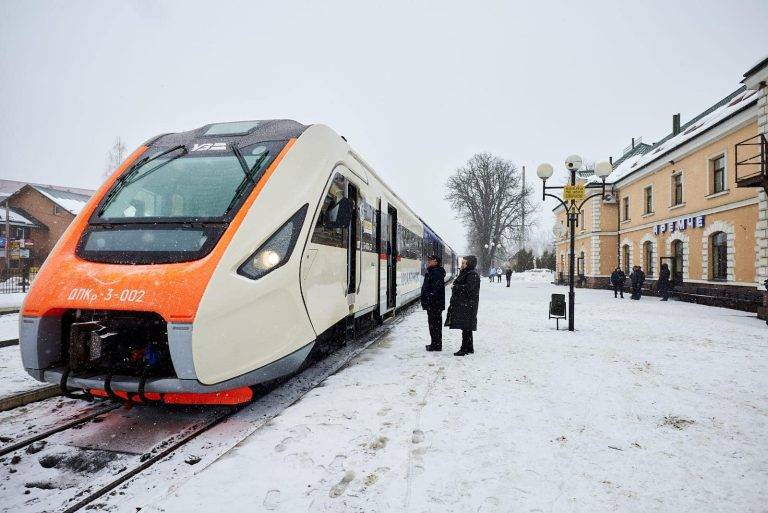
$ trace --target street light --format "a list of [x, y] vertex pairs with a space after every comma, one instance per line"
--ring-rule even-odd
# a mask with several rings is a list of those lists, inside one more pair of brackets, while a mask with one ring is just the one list
[[[564, 208], [567, 214], [567, 223], [570, 229], [569, 268], [569, 308], [568, 315], [569, 331], [574, 331], [575, 299], [574, 281], [575, 251], [575, 230], [578, 223], [579, 214], [587, 201], [596, 197], [605, 198], [605, 181], [612, 171], [612, 165], [608, 162], [599, 162], [595, 165], [594, 174], [602, 181], [598, 184], [592, 183], [585, 185], [576, 185], [577, 172], [582, 166], [583, 161], [579, 155], [570, 155], [565, 162], [565, 166], [570, 174], [569, 184], [562, 186], [547, 186], [546, 181], [554, 175], [554, 168], [549, 163], [542, 163], [537, 168], [537, 174], [543, 183], [542, 198], [543, 202], [548, 197], [556, 199]], [[564, 199], [547, 192], [549, 190], [563, 190]], [[597, 189], [601, 192], [587, 195], [585, 189]]]

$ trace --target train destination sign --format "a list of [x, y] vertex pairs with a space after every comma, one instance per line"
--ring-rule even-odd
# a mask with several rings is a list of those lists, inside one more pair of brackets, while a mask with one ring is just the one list
[[653, 233], [657, 235], [669, 232], [683, 231], [689, 228], [703, 228], [705, 224], [705, 215], [699, 215], [697, 216], [685, 217], [671, 221], [655, 225]]

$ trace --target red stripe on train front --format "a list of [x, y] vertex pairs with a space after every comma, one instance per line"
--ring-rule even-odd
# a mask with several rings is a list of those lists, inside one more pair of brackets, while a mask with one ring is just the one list
[[[239, 388], [220, 392], [204, 393], [164, 393], [162, 394], [150, 392], [145, 393], [146, 398], [151, 401], [162, 401], [167, 404], [202, 405], [234, 405], [244, 403], [251, 400], [253, 396], [252, 390], [248, 387]], [[123, 391], [114, 391], [115, 395], [130, 402], [139, 403], [143, 402], [137, 393], [131, 393], [130, 395]], [[99, 397], [109, 397], [109, 395], [105, 390], [97, 389], [89, 389], [88, 392], [92, 395]]]

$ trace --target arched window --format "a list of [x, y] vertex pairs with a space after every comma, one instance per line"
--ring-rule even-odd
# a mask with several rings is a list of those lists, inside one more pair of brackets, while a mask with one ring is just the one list
[[711, 244], [711, 274], [713, 280], [726, 280], [728, 272], [727, 257], [727, 235], [723, 232], [716, 232], [710, 236]]
[[581, 251], [578, 257], [577, 262], [577, 275], [580, 276], [584, 276], [585, 274], [584, 270], [585, 268], [585, 255], [583, 251]]
[[622, 263], [624, 272], [628, 275], [630, 272], [630, 246], [625, 244], [622, 248]]
[[652, 276], [654, 273], [654, 261], [653, 246], [650, 241], [646, 241], [643, 245], [643, 267], [645, 271], [648, 276]]
[[676, 240], [672, 242], [672, 266], [671, 273], [673, 281], [678, 282], [682, 282], [683, 264], [683, 253], [684, 249], [682, 240]]

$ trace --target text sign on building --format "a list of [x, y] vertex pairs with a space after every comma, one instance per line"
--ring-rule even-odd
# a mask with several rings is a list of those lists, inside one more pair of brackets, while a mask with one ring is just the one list
[[654, 234], [657, 235], [669, 232], [683, 231], [690, 228], [703, 228], [705, 224], [705, 216], [703, 215], [686, 217], [655, 225], [654, 230]]
[[586, 196], [586, 189], [584, 185], [565, 185], [563, 191], [563, 199], [566, 201], [578, 201], [583, 200]]

